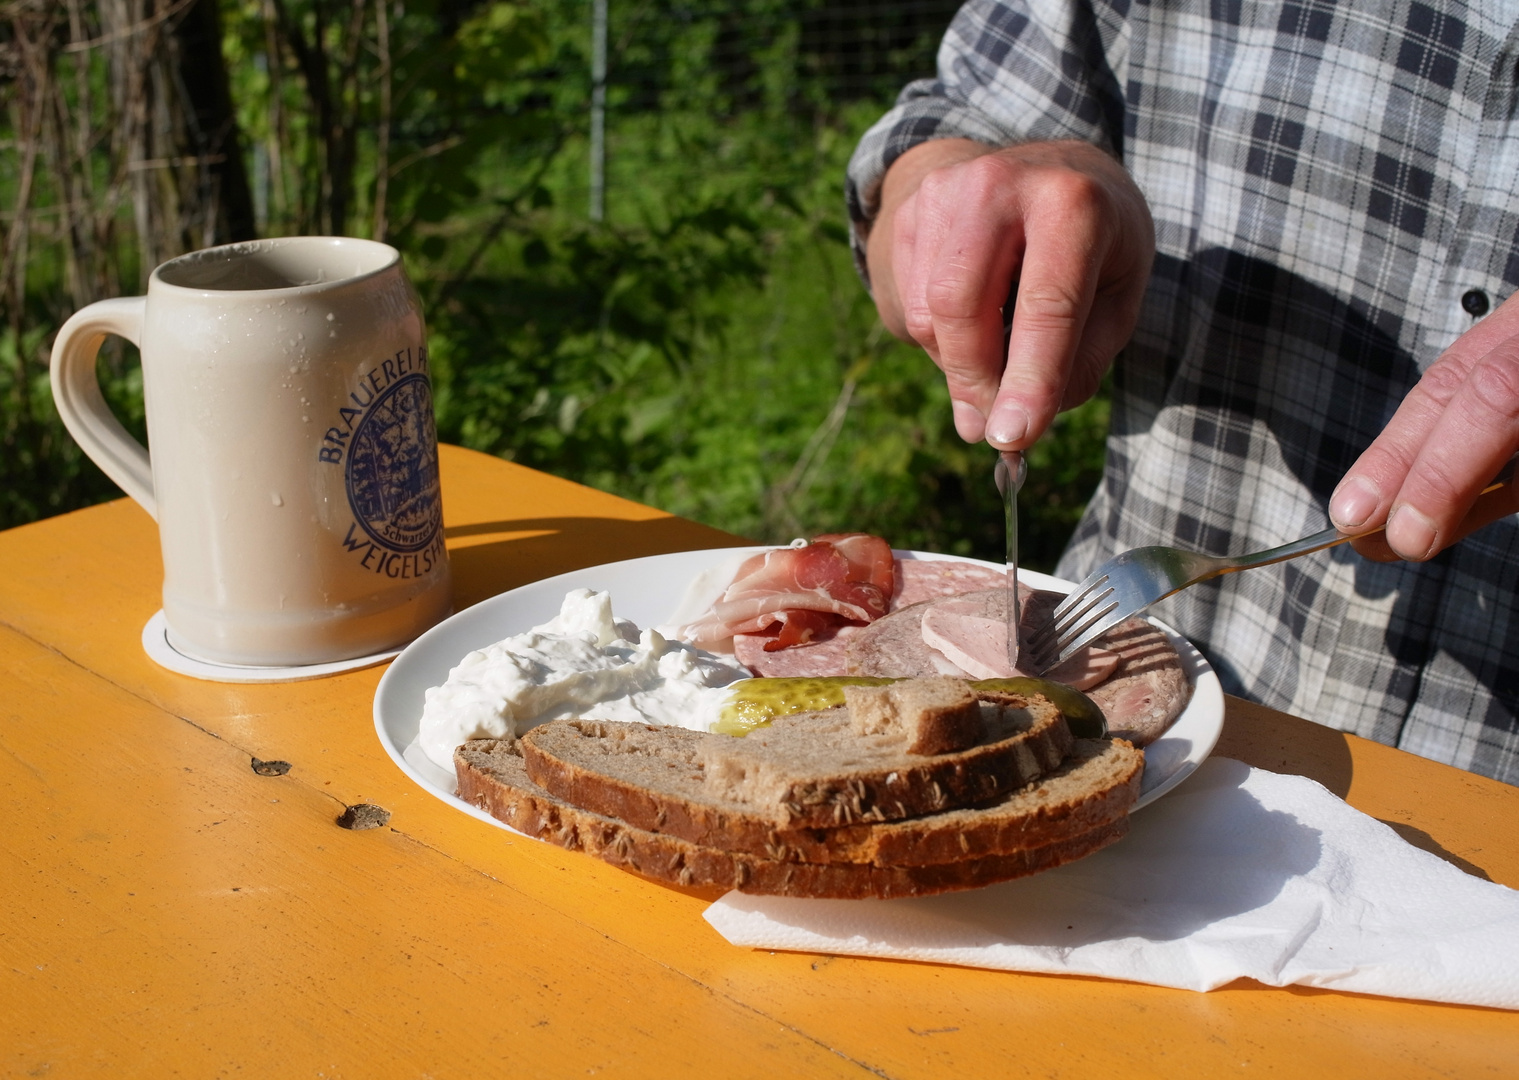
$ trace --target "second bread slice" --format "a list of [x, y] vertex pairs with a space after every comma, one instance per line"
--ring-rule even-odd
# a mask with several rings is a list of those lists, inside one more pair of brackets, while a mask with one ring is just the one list
[[[844, 861], [802, 862], [703, 846], [663, 833], [650, 832], [570, 804], [545, 791], [528, 778], [517, 743], [479, 739], [462, 745], [455, 754], [460, 796], [522, 833], [596, 856], [616, 866], [674, 884], [813, 898], [885, 898], [919, 896], [982, 886], [1042, 871], [1083, 857], [1122, 837], [1127, 829], [1127, 783], [1114, 773], [1139, 754], [1123, 743], [1079, 741], [1071, 759], [1050, 778], [1015, 796], [1028, 818], [1035, 819], [1054, 802], [1073, 805], [1106, 790], [1115, 793], [1101, 815], [1088, 812], [1065, 815], [1055, 828], [1030, 819], [1030, 829], [1015, 837], [1007, 827], [1009, 808], [950, 812], [1004, 819], [991, 830], [1013, 846], [988, 851], [984, 836], [974, 851], [947, 862], [884, 864]], [[895, 825], [851, 827], [869, 831], [896, 829]], [[957, 829], [974, 823], [957, 820]]]
[[535, 782], [561, 799], [641, 828], [731, 850], [761, 851], [785, 842], [782, 833], [794, 830], [896, 820], [980, 803], [1020, 787], [1060, 765], [1073, 741], [1060, 713], [1045, 700], [1004, 695], [986, 703], [986, 740], [966, 750], [928, 757], [907, 754], [899, 739], [854, 736], [843, 708], [786, 717], [742, 739], [639, 724], [589, 720], [559, 721], [530, 731], [521, 741], [527, 772]]

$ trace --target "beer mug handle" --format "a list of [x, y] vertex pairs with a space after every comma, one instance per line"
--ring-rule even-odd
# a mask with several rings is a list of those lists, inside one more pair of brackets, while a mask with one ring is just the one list
[[83, 450], [109, 477], [156, 519], [156, 502], [148, 450], [130, 435], [108, 407], [99, 386], [96, 371], [96, 356], [107, 334], [114, 333], [139, 346], [145, 307], [146, 297], [106, 299], [87, 306], [69, 318], [58, 333], [52, 350], [50, 370], [53, 399], [65, 426]]

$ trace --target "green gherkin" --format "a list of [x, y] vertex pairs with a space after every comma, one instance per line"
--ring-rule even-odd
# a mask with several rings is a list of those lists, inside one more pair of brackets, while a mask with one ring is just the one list
[[[900, 681], [893, 678], [853, 676], [757, 678], [735, 683], [733, 697], [724, 707], [713, 729], [717, 733], [739, 736], [769, 724], [777, 717], [843, 705], [845, 686], [878, 686]], [[1073, 735], [1079, 738], [1101, 738], [1107, 733], [1106, 721], [1101, 709], [1086, 695], [1066, 685], [1032, 676], [974, 681], [969, 685], [980, 690], [1045, 696], [1064, 715]]]

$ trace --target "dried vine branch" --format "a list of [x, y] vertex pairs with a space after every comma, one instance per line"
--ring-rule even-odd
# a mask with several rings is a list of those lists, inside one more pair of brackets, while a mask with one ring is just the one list
[[[221, 47], [216, 0], [8, 0], [0, 3], [0, 137], [17, 151], [0, 159], [0, 448], [0, 527], [46, 513], [74, 479], [106, 495], [110, 486], [85, 468], [42, 394], [52, 334], [69, 314], [95, 300], [140, 290], [154, 264], [192, 248], [253, 236], [253, 216]], [[109, 375], [120, 380], [127, 355], [115, 341], [103, 353]]]

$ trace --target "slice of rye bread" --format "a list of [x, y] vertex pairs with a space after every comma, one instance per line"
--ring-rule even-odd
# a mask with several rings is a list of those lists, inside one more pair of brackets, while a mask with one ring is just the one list
[[[927, 865], [1013, 853], [1070, 839], [1126, 815], [1138, 797], [1144, 762], [1143, 752], [1120, 740], [1080, 738], [1058, 770], [986, 805], [884, 823], [852, 825], [829, 829], [775, 830], [759, 848], [734, 850], [739, 854], [772, 860], [826, 864], [838, 862], [890, 866]], [[529, 785], [518, 747], [503, 740], [488, 759], [475, 756], [481, 749], [469, 743], [455, 757], [461, 795], [513, 827], [535, 836], [553, 824], [545, 809], [519, 808], [524, 796], [498, 793], [491, 785], [490, 762], [500, 762], [508, 779], [518, 771]], [[531, 784], [534, 791], [559, 806], [570, 805]], [[544, 836], [564, 846], [577, 847], [576, 841]], [[585, 810], [597, 823], [616, 820]], [[506, 786], [521, 789], [516, 781]]]
[[[570, 804], [537, 786], [528, 775], [517, 742], [475, 739], [454, 751], [460, 796], [522, 833], [593, 855], [610, 863], [654, 879], [680, 885], [734, 888], [744, 892], [818, 898], [897, 898], [973, 888], [1042, 871], [1085, 856], [1122, 837], [1129, 827], [1126, 812], [1075, 830], [1080, 815], [1066, 815], [1066, 830], [1026, 832], [1023, 846], [992, 854], [959, 854], [953, 862], [883, 865], [859, 862], [800, 862], [762, 857], [695, 844], [667, 834], [651, 832]], [[1076, 751], [1076, 770], [1093, 759], [1084, 739]], [[897, 829], [897, 825], [852, 828]], [[1121, 783], [1112, 790], [1128, 790]]]
[[892, 822], [825, 829], [800, 829], [777, 832], [775, 847], [762, 853], [770, 857], [805, 862], [844, 862], [891, 866], [927, 865], [1013, 853], [1071, 839], [1125, 816], [1138, 799], [1144, 766], [1144, 753], [1125, 741], [1109, 739], [1077, 739], [1070, 754], [1058, 769], [1022, 788], [979, 807], [959, 809]]
[[850, 717], [852, 731], [857, 735], [897, 735], [904, 740], [907, 754], [923, 756], [936, 755], [972, 748], [984, 740], [986, 733], [980, 702], [965, 681], [944, 677], [935, 677], [879, 686], [848, 686], [844, 688], [845, 707]]
[[741, 738], [636, 723], [561, 719], [528, 731], [521, 741], [529, 775], [536, 783], [568, 802], [649, 830], [679, 836], [698, 844], [740, 851], [764, 851], [775, 844], [776, 831], [893, 820], [978, 804], [1018, 788], [1059, 766], [1073, 742], [1064, 718], [1044, 698], [984, 694], [985, 741], [969, 749], [933, 756], [907, 755], [902, 735], [854, 735], [845, 708], [794, 714]]
[[[1180, 658], [1165, 633], [1141, 618], [1129, 618], [1108, 632], [1095, 643], [1118, 654], [1121, 662], [1109, 680], [1085, 692], [1107, 716], [1109, 734], [1145, 746], [1160, 736], [1185, 707], [1192, 694]], [[897, 610], [856, 632], [848, 641], [845, 675], [912, 677], [958, 673], [957, 668], [922, 641], [921, 615], [934, 599]], [[1025, 636], [1047, 620], [1060, 594], [1040, 590], [1025, 600], [1022, 610], [1022, 632]], [[994, 589], [968, 593], [956, 599], [974, 601], [985, 606], [987, 618], [1005, 619], [1006, 590]]]

